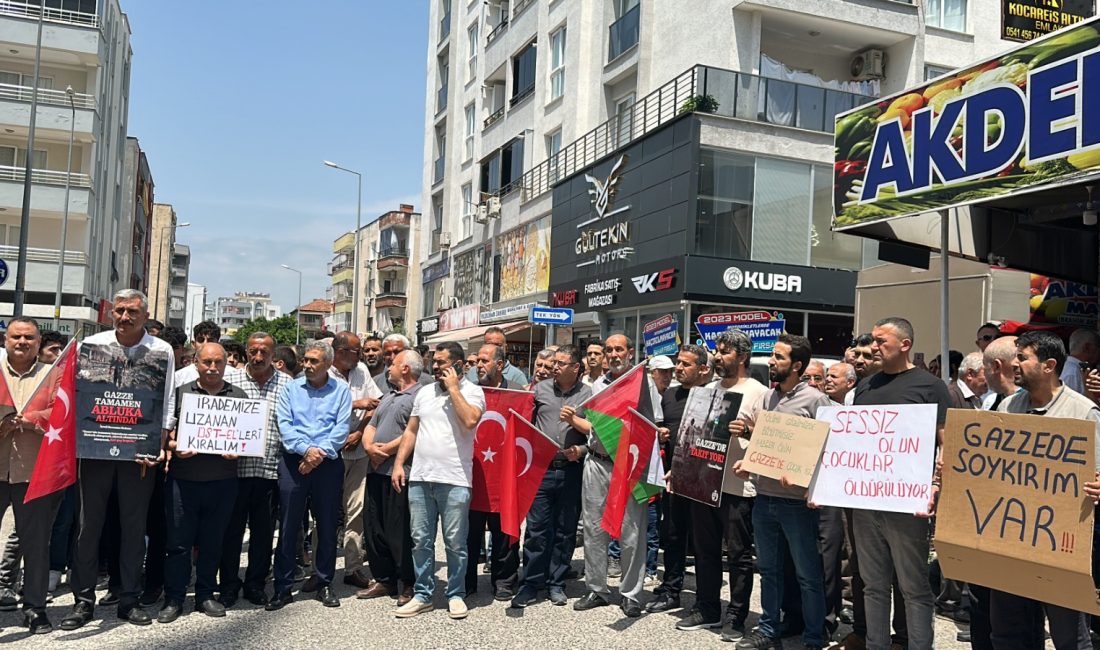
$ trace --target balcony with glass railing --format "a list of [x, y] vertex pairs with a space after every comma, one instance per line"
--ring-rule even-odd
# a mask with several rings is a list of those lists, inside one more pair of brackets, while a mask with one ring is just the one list
[[520, 188], [524, 189], [522, 201], [528, 201], [549, 192], [557, 182], [580, 171], [685, 113], [702, 113], [832, 134], [837, 114], [876, 99], [868, 96], [706, 66], [694, 66], [639, 100], [632, 106], [565, 147], [555, 155], [533, 167], [516, 180], [500, 189], [497, 194], [502, 196]]
[[64, 3], [59, 0], [48, 0], [30, 3], [5, 0], [0, 0], [0, 14], [37, 20], [40, 16], [44, 21], [96, 28], [99, 24], [99, 18], [96, 13], [92, 13], [63, 8]]
[[636, 45], [639, 39], [640, 21], [640, 5], [636, 5], [609, 26], [609, 49], [608, 62], [613, 61]]

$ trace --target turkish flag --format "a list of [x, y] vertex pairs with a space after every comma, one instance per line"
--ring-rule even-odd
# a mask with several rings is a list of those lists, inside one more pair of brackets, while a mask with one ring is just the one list
[[510, 409], [529, 417], [533, 411], [534, 397], [531, 392], [484, 387], [486, 406], [476, 429], [474, 446], [472, 495], [469, 509], [481, 512], [500, 512], [500, 488], [502, 472], [503, 450], [513, 448], [505, 445], [506, 431]]
[[76, 482], [76, 427], [75, 408], [76, 346], [71, 342], [61, 354], [28, 403], [25, 414], [28, 419], [45, 421], [40, 426], [46, 430], [41, 443], [24, 502], [62, 490]]
[[525, 519], [538, 491], [546, 471], [559, 450], [558, 444], [549, 438], [515, 410], [511, 409], [505, 434], [505, 445], [513, 448], [515, 453], [505, 454], [502, 465], [502, 475], [515, 478], [511, 480], [502, 480], [500, 504], [501, 530], [512, 538], [514, 542], [518, 542], [521, 522]]
[[606, 531], [615, 539], [621, 539], [622, 525], [627, 503], [633, 489], [648, 467], [656, 438], [657, 427], [633, 408], [628, 408], [623, 421], [623, 430], [620, 434], [601, 526]]

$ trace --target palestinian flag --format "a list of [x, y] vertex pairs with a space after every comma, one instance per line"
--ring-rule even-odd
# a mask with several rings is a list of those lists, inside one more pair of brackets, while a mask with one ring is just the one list
[[[641, 452], [646, 462], [639, 468], [642, 477], [636, 482], [631, 482], [633, 497], [641, 503], [665, 488], [655, 433], [656, 427], [651, 422], [653, 410], [650, 387], [646, 375], [644, 363], [637, 365], [589, 400], [584, 405], [586, 418], [592, 423], [595, 436], [606, 452], [618, 466], [619, 448], [629, 449], [629, 445], [622, 446], [627, 423], [633, 419], [640, 435], [650, 433], [644, 428], [651, 428], [654, 433], [653, 442], [646, 442], [646, 451]], [[618, 524], [621, 528], [621, 511]], [[612, 506], [609, 495], [608, 506]], [[633, 416], [631, 410], [637, 412]]]

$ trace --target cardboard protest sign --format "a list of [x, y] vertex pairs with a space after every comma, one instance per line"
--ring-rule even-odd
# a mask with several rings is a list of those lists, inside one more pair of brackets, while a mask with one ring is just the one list
[[909, 513], [922, 513], [928, 510], [935, 451], [937, 406], [933, 404], [904, 404], [896, 405], [835, 406], [819, 408], [816, 419], [829, 423], [829, 434], [818, 470], [810, 485], [809, 500], [817, 505]]
[[952, 409], [948, 413], [943, 454], [942, 487], [939, 499], [935, 545], [944, 576], [1093, 614], [1100, 614], [1091, 571], [1094, 507], [1082, 488], [1095, 474], [1095, 423], [1082, 420]]
[[100, 345], [84, 342], [79, 349], [76, 383], [77, 403], [77, 457], [83, 459], [103, 459], [131, 461], [137, 458], [155, 458], [160, 454], [163, 422], [164, 392], [169, 360], [167, 352], [140, 347], [130, 350], [113, 345]]
[[730, 421], [736, 418], [743, 396], [738, 393], [726, 391], [720, 388], [695, 387], [690, 391], [674, 446], [671, 467], [671, 491], [682, 496], [716, 508], [720, 503], [727, 463], [727, 453], [731, 444], [738, 445], [736, 441], [731, 442], [728, 430]]
[[745, 471], [779, 480], [785, 476], [794, 485], [809, 487], [829, 431], [829, 425], [825, 422], [793, 415], [766, 411], [759, 413], [741, 468]]
[[234, 454], [240, 456], [263, 457], [266, 446], [268, 403], [262, 399], [248, 399], [189, 393], [183, 393], [180, 415], [176, 433], [177, 451], [193, 451], [206, 454]]

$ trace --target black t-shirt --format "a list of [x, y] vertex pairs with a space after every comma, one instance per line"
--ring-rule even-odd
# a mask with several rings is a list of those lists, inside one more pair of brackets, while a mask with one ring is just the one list
[[915, 367], [895, 374], [880, 372], [860, 382], [855, 389], [854, 405], [921, 404], [937, 404], [937, 424], [941, 425], [945, 422], [947, 410], [951, 407], [950, 398], [945, 384], [941, 379], [920, 368]]
[[666, 470], [670, 469], [678, 432], [689, 396], [691, 390], [680, 385], [668, 388], [663, 395], [661, 402], [664, 418], [664, 426], [670, 430], [669, 441], [664, 445], [665, 455], [664, 462]]

